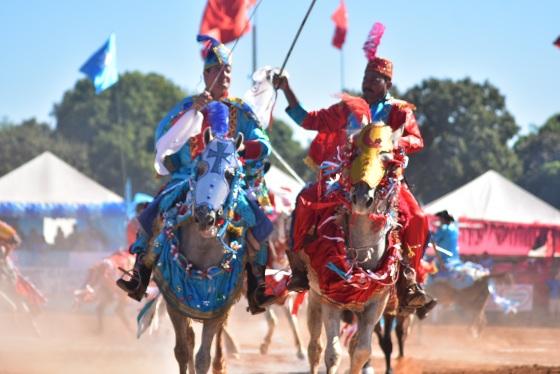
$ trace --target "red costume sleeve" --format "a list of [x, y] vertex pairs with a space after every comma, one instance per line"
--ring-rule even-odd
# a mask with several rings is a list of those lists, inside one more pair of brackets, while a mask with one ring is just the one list
[[404, 148], [406, 154], [411, 154], [421, 150], [424, 146], [423, 140], [415, 117], [413, 111], [413, 105], [404, 102], [400, 103], [394, 104], [390, 114], [389, 122], [394, 131], [401, 127], [403, 131], [401, 138], [399, 140], [399, 146]]
[[301, 124], [302, 127], [308, 130], [312, 130], [322, 132], [333, 132], [345, 128], [350, 111], [344, 103], [340, 102], [333, 105], [328, 108], [315, 111], [308, 112], [307, 115]]

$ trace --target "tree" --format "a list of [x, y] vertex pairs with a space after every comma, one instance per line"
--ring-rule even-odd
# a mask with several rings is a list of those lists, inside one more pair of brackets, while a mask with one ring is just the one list
[[127, 176], [131, 179], [134, 190], [155, 193], [162, 183], [155, 178], [153, 166], [154, 156], [154, 134], [156, 126], [169, 110], [187, 94], [177, 86], [163, 76], [153, 73], [145, 74], [134, 71], [121, 75], [118, 84], [96, 96], [92, 83], [86, 79], [79, 80], [73, 88], [65, 93], [61, 102], [55, 105], [53, 112], [57, 123], [56, 133], [73, 142], [85, 145], [88, 151], [90, 169], [94, 179], [119, 194], [123, 194], [123, 167]]
[[416, 116], [424, 139], [425, 149], [412, 156], [406, 173], [419, 199], [428, 202], [464, 184], [492, 168], [513, 180], [520, 174], [520, 163], [515, 153], [507, 146], [507, 142], [518, 132], [518, 127], [505, 105], [505, 99], [498, 89], [488, 82], [480, 84], [467, 78], [458, 81], [431, 79], [425, 80], [407, 91], [402, 97], [417, 106]]
[[[302, 147], [299, 142], [295, 141], [293, 138], [293, 130], [284, 122], [280, 120], [275, 120], [271, 125], [268, 131], [272, 145], [275, 149], [296, 172], [301, 178], [307, 181], [310, 181], [314, 179], [314, 173], [303, 161], [307, 155], [307, 150]], [[272, 155], [272, 163], [276, 166], [287, 172], [287, 171], [276, 158]]]
[[531, 134], [521, 137], [516, 143], [514, 148], [523, 165], [523, 172], [518, 179], [518, 183], [533, 193], [557, 208], [560, 208], [560, 171], [560, 113], [549, 118], [541, 128]]
[[46, 151], [50, 151], [73, 166], [87, 174], [89, 170], [87, 159], [87, 153], [85, 148], [79, 144], [74, 144], [57, 135], [51, 130], [47, 124], [37, 122], [35, 118], [31, 118], [22, 122], [21, 124], [12, 124], [4, 126], [0, 128], [0, 165], [0, 175], [4, 175]]

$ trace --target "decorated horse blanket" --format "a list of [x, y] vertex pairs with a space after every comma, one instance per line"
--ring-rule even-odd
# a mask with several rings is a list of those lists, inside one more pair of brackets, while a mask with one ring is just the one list
[[464, 289], [470, 287], [478, 280], [490, 274], [490, 271], [486, 268], [479, 264], [467, 261], [468, 262], [459, 261], [449, 261], [437, 271], [434, 276], [430, 277], [431, 282], [446, 282], [454, 288], [458, 290]]
[[349, 258], [347, 250], [347, 236], [343, 222], [340, 222], [339, 207], [343, 204], [335, 198], [331, 200], [325, 199], [320, 200], [319, 184], [314, 184], [303, 190], [298, 197], [296, 204], [301, 206], [294, 211], [292, 237], [294, 250], [299, 252], [307, 265], [312, 283], [318, 284], [321, 296], [331, 303], [349, 309], [360, 311], [371, 297], [385, 288], [394, 286], [398, 277], [399, 261], [399, 241], [397, 232], [392, 230], [389, 236], [389, 245], [379, 267], [374, 271], [365, 270], [353, 263]]
[[257, 218], [245, 193], [240, 190], [231, 222], [222, 222], [222, 229], [228, 233], [224, 237], [224, 256], [220, 264], [205, 270], [198, 269], [179, 251], [180, 245], [179, 241], [181, 225], [190, 219], [189, 213], [191, 210], [188, 199], [182, 203], [177, 203], [170, 209], [162, 214], [162, 228], [152, 244], [152, 250], [158, 259], [154, 269], [154, 278], [167, 302], [187, 316], [197, 319], [210, 319], [222, 314], [239, 298], [242, 287], [243, 273], [247, 259], [247, 250], [244, 236], [246, 228], [255, 226]]

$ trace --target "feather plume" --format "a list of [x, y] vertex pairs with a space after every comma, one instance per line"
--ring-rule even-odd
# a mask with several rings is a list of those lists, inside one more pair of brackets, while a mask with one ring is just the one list
[[366, 57], [370, 61], [375, 59], [378, 47], [385, 30], [385, 26], [380, 22], [376, 22], [373, 26], [363, 47]]
[[211, 125], [212, 133], [217, 136], [224, 136], [227, 134], [229, 127], [229, 112], [228, 107], [224, 104], [218, 101], [213, 101], [207, 105], [208, 115], [209, 121]]

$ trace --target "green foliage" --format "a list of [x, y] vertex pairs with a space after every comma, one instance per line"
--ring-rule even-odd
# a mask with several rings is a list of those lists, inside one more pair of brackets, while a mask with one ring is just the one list
[[157, 125], [170, 109], [186, 95], [180, 88], [162, 76], [154, 73], [144, 74], [136, 72], [122, 74], [117, 84], [99, 95], [95, 95], [92, 83], [86, 79], [79, 80], [73, 89], [66, 92], [61, 102], [53, 110], [57, 123], [56, 132], [70, 141], [85, 145], [88, 151], [90, 169], [94, 179], [119, 194], [123, 194], [123, 167], [126, 175], [131, 179], [134, 190], [155, 193], [162, 183], [156, 179], [153, 169], [154, 132]]
[[516, 143], [514, 148], [523, 165], [523, 173], [518, 180], [519, 184], [557, 208], [560, 208], [560, 171], [560, 114], [556, 114], [547, 120], [545, 124], [536, 131], [526, 136], [521, 137]]
[[0, 175], [3, 175], [22, 165], [30, 160], [46, 151], [50, 151], [76, 168], [88, 173], [87, 151], [81, 145], [70, 142], [55, 133], [51, 130], [47, 124], [37, 122], [35, 118], [23, 121], [20, 125], [13, 124], [0, 126], [0, 162]]
[[[303, 161], [307, 155], [307, 150], [303, 149], [300, 143], [293, 139], [293, 130], [284, 122], [280, 120], [275, 120], [269, 128], [269, 136], [272, 144], [275, 149], [304, 181], [313, 181], [315, 177], [314, 172], [308, 167], [304, 163]], [[276, 158], [272, 156], [272, 164], [287, 172], [287, 171]]]
[[428, 202], [466, 183], [490, 169], [494, 170], [511, 179], [515, 179], [520, 173], [520, 163], [515, 153], [507, 146], [507, 142], [517, 133], [518, 127], [513, 117], [505, 107], [505, 99], [498, 89], [488, 82], [482, 84], [476, 83], [467, 78], [459, 81], [428, 79], [407, 91], [402, 98], [417, 105], [416, 116], [424, 139], [425, 149], [412, 156], [407, 172], [407, 176], [420, 200]]

